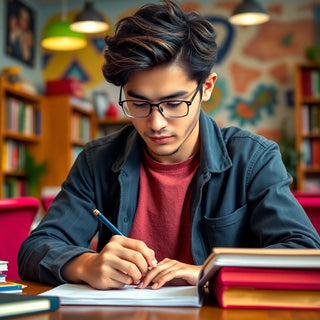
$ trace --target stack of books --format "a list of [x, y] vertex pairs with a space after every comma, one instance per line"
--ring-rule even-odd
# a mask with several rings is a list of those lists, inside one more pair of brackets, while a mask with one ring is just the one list
[[3, 272], [8, 271], [8, 262], [6, 261], [0, 260], [0, 284], [4, 283], [5, 281], [6, 283], [6, 274]]
[[60, 301], [58, 297], [42, 297], [31, 295], [25, 295], [21, 294], [23, 287], [21, 284], [10, 281], [6, 281], [6, 276], [5, 272], [8, 271], [8, 262], [6, 261], [0, 260], [0, 319], [4, 318], [21, 315], [25, 315], [43, 312], [52, 311], [59, 309], [60, 305]]
[[199, 279], [200, 285], [209, 284], [209, 290], [215, 297], [220, 306], [224, 308], [267, 308], [282, 309], [286, 308], [295, 309], [313, 309], [320, 310], [320, 250], [314, 249], [256, 249], [234, 248], [215, 248], [204, 264]]
[[15, 282], [9, 281], [7, 281], [5, 272], [8, 271], [8, 262], [6, 261], [0, 260], [0, 293], [21, 293], [23, 288], [24, 287], [20, 284]]

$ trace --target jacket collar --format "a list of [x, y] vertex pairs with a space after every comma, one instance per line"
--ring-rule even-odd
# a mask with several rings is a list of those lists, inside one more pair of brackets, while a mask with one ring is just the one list
[[[201, 145], [200, 150], [201, 158], [201, 162], [200, 166], [203, 170], [213, 172], [223, 172], [232, 166], [232, 163], [225, 145], [221, 131], [214, 120], [212, 119], [202, 110], [200, 112], [200, 133]], [[120, 171], [123, 167], [128, 172], [133, 172], [130, 170], [136, 170], [137, 162], [140, 161], [142, 151], [143, 143], [142, 139], [132, 125], [127, 127], [126, 129], [128, 136], [122, 149], [112, 168], [114, 172]]]
[[207, 170], [211, 172], [222, 172], [228, 169], [232, 166], [232, 162], [229, 156], [222, 134], [221, 130], [213, 119], [206, 115], [202, 109], [200, 115], [200, 123], [201, 155], [201, 166], [203, 170]]

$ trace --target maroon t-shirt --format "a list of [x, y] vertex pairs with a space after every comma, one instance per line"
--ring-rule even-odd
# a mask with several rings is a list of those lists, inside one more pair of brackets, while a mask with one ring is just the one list
[[129, 236], [133, 238], [141, 240], [145, 242], [147, 246], [155, 251], [156, 258], [159, 262], [165, 258], [173, 259], [190, 264], [194, 263], [191, 250], [191, 233], [190, 210], [190, 202], [192, 190], [192, 180], [195, 173], [199, 166], [199, 151], [184, 162], [169, 164], [159, 163], [153, 159], [145, 152], [140, 168], [140, 184], [138, 205], [132, 229]]

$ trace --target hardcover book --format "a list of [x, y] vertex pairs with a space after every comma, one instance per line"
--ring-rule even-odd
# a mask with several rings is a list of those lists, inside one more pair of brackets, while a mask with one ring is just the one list
[[238, 267], [222, 267], [214, 278], [214, 285], [225, 286], [251, 287], [265, 289], [279, 289], [302, 290], [320, 290], [320, 265], [318, 269], [300, 269], [278, 268], [270, 268]]
[[314, 249], [255, 249], [233, 248], [215, 248], [204, 264], [199, 279], [199, 284], [203, 284], [209, 281], [209, 289], [214, 295], [220, 306], [224, 308], [271, 308], [320, 309], [320, 250]]
[[14, 316], [30, 314], [42, 312], [53, 311], [59, 309], [60, 303], [59, 298], [55, 297], [50, 297], [48, 296], [44, 297], [28, 295], [11, 294], [1, 293], [0, 296], [0, 318], [5, 318]]
[[309, 309], [320, 310], [320, 290], [301, 290], [265, 289], [249, 287], [225, 286], [215, 285], [213, 288], [215, 296], [220, 306], [224, 308], [254, 308], [258, 309], [262, 308], [285, 309]]

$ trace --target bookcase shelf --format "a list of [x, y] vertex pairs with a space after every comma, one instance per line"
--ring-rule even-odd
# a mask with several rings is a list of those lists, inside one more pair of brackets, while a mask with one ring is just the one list
[[56, 96], [49, 96], [45, 97], [45, 103], [47, 108], [44, 123], [44, 138], [45, 144], [44, 148], [48, 164], [48, 171], [43, 178], [43, 187], [59, 187], [66, 177], [75, 159], [86, 143], [95, 137], [94, 116], [94, 111], [90, 103], [86, 103], [69, 95], [58, 95]]
[[96, 135], [97, 137], [101, 137], [116, 131], [123, 127], [132, 122], [127, 118], [115, 118], [117, 119], [112, 118], [108, 118], [102, 119], [96, 118]]
[[315, 190], [320, 190], [320, 66], [312, 64], [297, 64], [295, 72], [295, 100], [296, 122], [296, 146], [301, 156], [297, 168], [297, 189], [302, 191]]
[[43, 101], [41, 96], [29, 94], [23, 91], [7, 82], [2, 78], [0, 78], [0, 138], [1, 149], [0, 160], [0, 196], [3, 198], [27, 195], [31, 195], [28, 189], [28, 183], [25, 168], [25, 154], [27, 151], [35, 158], [36, 162], [43, 161], [42, 144], [42, 127]]

